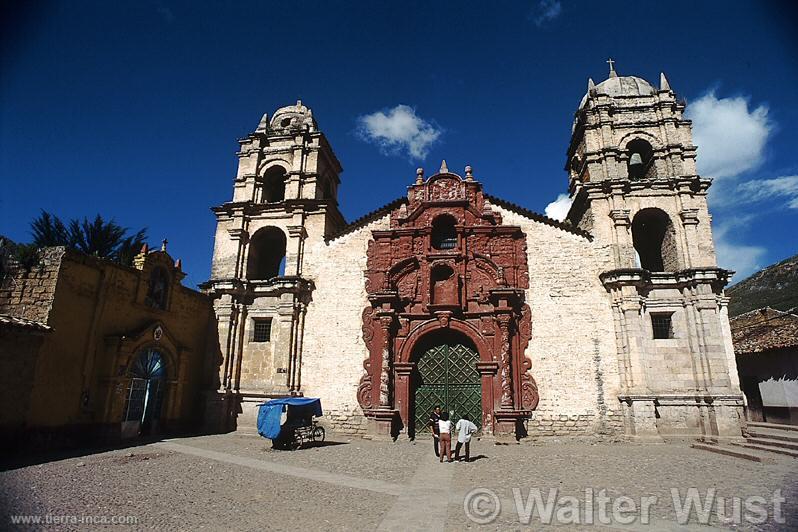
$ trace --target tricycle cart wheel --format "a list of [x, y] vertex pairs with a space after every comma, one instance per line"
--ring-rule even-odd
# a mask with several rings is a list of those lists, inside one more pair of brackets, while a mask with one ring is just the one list
[[303, 441], [301, 434], [295, 434], [294, 438], [291, 440], [290, 444], [290, 448], [292, 451], [301, 448]]
[[319, 442], [323, 442], [325, 438], [325, 431], [323, 427], [318, 427], [318, 426], [313, 429], [313, 437], [314, 441]]

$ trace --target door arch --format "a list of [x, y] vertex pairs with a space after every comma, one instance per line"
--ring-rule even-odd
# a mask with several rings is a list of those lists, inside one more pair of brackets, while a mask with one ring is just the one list
[[138, 433], [143, 434], [153, 433], [157, 431], [164, 396], [166, 380], [166, 356], [156, 348], [147, 348], [139, 352], [131, 365], [129, 372], [130, 380], [124, 414], [123, 422], [132, 422], [138, 424]]
[[431, 411], [437, 405], [449, 412], [451, 421], [455, 423], [466, 413], [480, 429], [482, 420], [482, 394], [481, 377], [477, 369], [479, 354], [472, 341], [460, 333], [449, 330], [432, 333], [421, 340], [414, 351], [415, 368], [412, 375], [413, 399], [413, 434], [427, 433], [431, 432], [427, 425]]

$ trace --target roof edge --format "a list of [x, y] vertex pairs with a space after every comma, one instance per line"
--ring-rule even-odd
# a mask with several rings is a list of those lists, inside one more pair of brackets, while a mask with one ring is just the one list
[[386, 204], [381, 207], [366, 214], [346, 225], [334, 233], [324, 239], [327, 243], [351, 233], [388, 214], [393, 210], [408, 202], [407, 197], [400, 197]]
[[530, 210], [504, 199], [485, 193], [483, 196], [493, 204], [536, 221], [559, 229], [584, 238], [592, 242], [593, 240], [593, 235], [584, 230], [576, 228], [567, 223], [558, 221], [539, 213]]

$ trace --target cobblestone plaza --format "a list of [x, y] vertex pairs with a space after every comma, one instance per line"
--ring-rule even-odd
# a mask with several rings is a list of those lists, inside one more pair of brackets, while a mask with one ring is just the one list
[[[483, 439], [473, 443], [471, 463], [438, 463], [428, 440], [393, 443], [335, 437], [327, 445], [290, 452], [273, 451], [268, 441], [253, 435], [231, 434], [159, 441], [136, 447], [62, 457], [54, 456], [41, 463], [12, 465], [2, 472], [4, 529], [22, 518], [61, 519], [61, 524], [21, 525], [20, 529], [48, 529], [61, 530], [121, 528], [104, 523], [114, 517], [134, 529], [200, 530], [321, 530], [423, 530], [585, 528], [591, 521], [599, 530], [636, 529], [647, 523], [651, 530], [791, 530], [797, 526], [798, 468], [792, 458], [775, 456], [769, 463], [757, 463], [692, 449], [686, 444], [632, 444], [552, 441], [501, 446]], [[692, 488], [698, 505], [711, 505], [704, 515], [694, 506], [686, 523], [684, 514]], [[539, 493], [542, 505], [531, 507]], [[68, 522], [83, 518], [83, 525]]]

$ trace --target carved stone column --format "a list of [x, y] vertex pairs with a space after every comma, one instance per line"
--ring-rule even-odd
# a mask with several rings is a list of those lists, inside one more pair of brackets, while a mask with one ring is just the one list
[[402, 432], [407, 433], [413, 421], [410, 416], [411, 375], [415, 367], [415, 362], [398, 362], [394, 364], [395, 376], [395, 388], [394, 407], [398, 409], [403, 428]]
[[512, 317], [509, 313], [501, 313], [496, 316], [501, 335], [500, 358], [500, 382], [502, 391], [500, 404], [502, 409], [511, 409], [514, 407], [512, 369], [510, 347], [510, 324]]
[[391, 330], [394, 320], [394, 316], [392, 312], [382, 312], [378, 315], [383, 334], [382, 357], [382, 361], [380, 375], [379, 402], [380, 408], [391, 408], [391, 374], [392, 352], [391, 347], [392, 341]]

